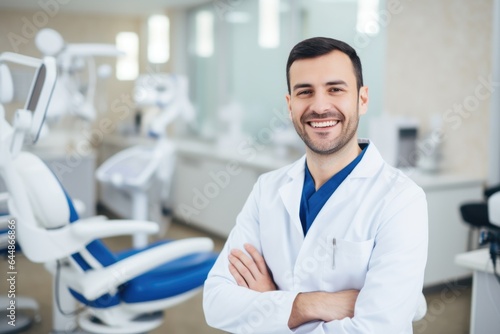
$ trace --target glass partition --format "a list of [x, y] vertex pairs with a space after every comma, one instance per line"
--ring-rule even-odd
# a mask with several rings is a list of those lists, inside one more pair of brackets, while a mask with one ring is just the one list
[[370, 87], [370, 112], [362, 118], [360, 125], [360, 136], [367, 136], [368, 119], [382, 112], [385, 51], [385, 28], [376, 20], [386, 2], [382, 0], [308, 0], [232, 0], [222, 0], [190, 9], [188, 13], [189, 39], [189, 55], [188, 68], [191, 85], [191, 97], [199, 111], [198, 121], [200, 137], [213, 138], [226, 130], [223, 107], [229, 105], [233, 106], [233, 110], [241, 110], [242, 132], [252, 137], [261, 129], [267, 126], [276, 112], [286, 113], [286, 83], [285, 68], [289, 50], [300, 40], [315, 36], [325, 36], [343, 40], [357, 49], [363, 64], [365, 84]]

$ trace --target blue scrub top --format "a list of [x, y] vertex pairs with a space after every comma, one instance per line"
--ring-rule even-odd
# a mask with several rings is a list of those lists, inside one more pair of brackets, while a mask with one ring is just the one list
[[305, 236], [319, 212], [330, 197], [357, 165], [361, 160], [368, 146], [369, 145], [364, 146], [362, 151], [353, 161], [332, 177], [316, 191], [314, 181], [306, 163], [305, 170], [305, 175], [300, 207], [300, 218], [303, 230]]

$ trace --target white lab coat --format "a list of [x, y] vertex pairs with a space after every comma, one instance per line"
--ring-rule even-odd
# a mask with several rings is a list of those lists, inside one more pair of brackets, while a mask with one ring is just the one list
[[[204, 286], [204, 312], [209, 325], [233, 333], [362, 333], [393, 334], [412, 333], [412, 321], [422, 289], [427, 253], [427, 206], [424, 192], [403, 173], [385, 163], [373, 143], [370, 143], [362, 160], [332, 195], [319, 213], [305, 237], [302, 230], [299, 214], [305, 167], [305, 156], [288, 166], [260, 176], [241, 212], [224, 248], [209, 275]], [[310, 322], [290, 331], [287, 325], [294, 300], [298, 292], [319, 291], [335, 292], [348, 289], [360, 289], [353, 317], [331, 322]], [[228, 254], [232, 248], [243, 249], [244, 242], [252, 244], [263, 254], [279, 291], [261, 293], [237, 286], [228, 269]], [[332, 238], [337, 239], [335, 252]]]

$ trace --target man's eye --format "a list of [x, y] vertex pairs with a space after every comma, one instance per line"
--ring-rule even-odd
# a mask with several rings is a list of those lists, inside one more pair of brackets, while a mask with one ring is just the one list
[[339, 88], [334, 87], [329, 90], [332, 92], [341, 92], [342, 90], [343, 89]]
[[302, 91], [298, 92], [297, 96], [298, 95], [307, 95], [312, 93], [312, 91], [310, 90], [306, 90]]

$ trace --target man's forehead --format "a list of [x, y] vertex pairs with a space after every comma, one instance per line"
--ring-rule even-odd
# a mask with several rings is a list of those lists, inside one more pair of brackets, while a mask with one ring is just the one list
[[340, 79], [345, 80], [356, 80], [353, 65], [351, 59], [345, 53], [336, 50], [324, 55], [312, 58], [306, 58], [297, 60], [293, 62], [290, 68], [290, 80], [292, 81], [308, 79], [321, 79], [317, 76], [328, 77], [324, 80]]
[[351, 60], [348, 55], [341, 51], [335, 50], [330, 52], [319, 56], [299, 59], [296, 60], [292, 63], [290, 68], [301, 66], [306, 66], [315, 63], [341, 63], [339, 64], [346, 63], [352, 65]]

